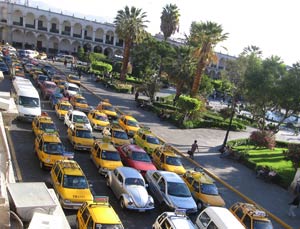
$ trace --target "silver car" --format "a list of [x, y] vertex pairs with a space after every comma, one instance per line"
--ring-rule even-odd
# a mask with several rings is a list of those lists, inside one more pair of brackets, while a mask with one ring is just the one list
[[187, 214], [197, 212], [197, 207], [195, 202], [188, 188], [185, 183], [180, 176], [175, 173], [166, 171], [156, 171], [150, 170], [146, 172], [145, 178], [149, 185], [150, 190], [157, 200], [162, 207], [173, 210], [178, 209], [185, 209]]
[[120, 200], [120, 207], [125, 208], [132, 210], [144, 211], [154, 209], [154, 201], [152, 197], [148, 193], [146, 189], [146, 185], [144, 179], [140, 173], [136, 169], [128, 167], [119, 167], [114, 170], [107, 173], [107, 185], [111, 188], [118, 200]]

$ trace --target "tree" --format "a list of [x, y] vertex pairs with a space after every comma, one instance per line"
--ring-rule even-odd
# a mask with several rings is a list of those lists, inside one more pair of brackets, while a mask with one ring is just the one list
[[213, 61], [216, 61], [216, 56], [214, 52], [214, 49], [217, 44], [227, 39], [227, 33], [223, 33], [222, 26], [215, 23], [207, 21], [209, 22], [192, 22], [189, 37], [187, 37], [188, 43], [190, 45], [194, 48], [194, 56], [197, 60], [197, 67], [192, 87], [191, 94], [192, 97], [196, 97], [199, 91], [199, 87], [201, 82], [201, 78], [204, 71], [208, 64]]
[[84, 61], [84, 57], [85, 55], [83, 47], [80, 47], [78, 50], [78, 56], [79, 60]]
[[161, 23], [160, 28], [163, 33], [165, 42], [172, 34], [173, 34], [177, 31], [178, 33], [179, 29], [179, 19], [180, 15], [178, 7], [174, 4], [167, 4], [163, 9], [161, 17]]
[[116, 32], [120, 39], [124, 39], [124, 52], [121, 73], [120, 78], [123, 82], [126, 78], [127, 68], [129, 61], [130, 54], [130, 50], [133, 44], [134, 43], [138, 43], [146, 36], [145, 28], [148, 27], [144, 24], [149, 21], [145, 20], [147, 14], [140, 9], [133, 7], [129, 8], [127, 5], [123, 10], [119, 10], [116, 17], [114, 22], [116, 26]]

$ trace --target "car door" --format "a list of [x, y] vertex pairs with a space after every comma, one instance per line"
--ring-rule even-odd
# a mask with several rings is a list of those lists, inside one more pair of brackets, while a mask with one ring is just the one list
[[166, 187], [167, 189], [165, 179], [162, 177], [161, 177], [158, 182], [157, 185], [158, 192], [157, 193], [157, 197], [156, 195], [157, 200], [161, 203], [162, 202], [166, 199]]
[[161, 154], [159, 150], [155, 150], [154, 154], [153, 155], [153, 162], [158, 170], [159, 168], [160, 170], [160, 158]]
[[127, 146], [124, 146], [119, 149], [121, 149], [120, 152], [120, 156], [123, 163], [123, 164], [128, 165], [128, 161], [129, 159], [128, 155], [129, 151], [128, 153], [129, 150]]

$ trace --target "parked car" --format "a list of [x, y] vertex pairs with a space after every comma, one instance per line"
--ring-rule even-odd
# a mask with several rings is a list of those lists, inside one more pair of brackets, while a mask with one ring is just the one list
[[255, 205], [248, 203], [237, 202], [230, 207], [230, 211], [238, 220], [240, 222], [248, 229], [254, 229], [258, 228], [263, 229], [273, 229], [273, 226], [265, 211], [262, 210], [262, 209]]
[[133, 137], [134, 135], [140, 127], [139, 124], [135, 118], [129, 115], [121, 115], [118, 120], [119, 124], [126, 132], [129, 137]]
[[68, 76], [67, 74], [66, 80], [70, 83], [76, 84], [76, 85], [80, 86], [80, 80], [79, 76], [71, 74], [69, 74]]
[[38, 75], [35, 81], [35, 82], [38, 88], [39, 87], [40, 88], [43, 82], [46, 81], [50, 80], [48, 76], [47, 75], [43, 75], [41, 74], [39, 75]]
[[144, 127], [142, 127], [137, 131], [133, 137], [133, 142], [141, 147], [151, 156], [155, 149], [161, 146], [162, 146], [162, 142], [157, 138], [157, 136], [150, 131], [150, 128]]
[[197, 171], [188, 171], [182, 175], [182, 178], [187, 185], [193, 196], [197, 204], [198, 209], [200, 210], [205, 207], [210, 206], [216, 206], [223, 207], [225, 206], [225, 202], [221, 196], [220, 195], [217, 187], [211, 178], [201, 169], [197, 169]]
[[186, 171], [179, 157], [174, 153], [169, 145], [165, 145], [161, 147], [155, 149], [153, 155], [152, 153], [152, 158], [154, 165], [158, 168], [156, 169], [164, 170], [177, 173], [177, 174], [181, 175], [185, 173]]
[[86, 113], [90, 111], [92, 108], [93, 107], [89, 106], [87, 100], [81, 95], [79, 94], [78, 94], [71, 96], [69, 99], [69, 100], [75, 110], [80, 110], [78, 111], [86, 112]]
[[117, 150], [111, 143], [97, 140], [98, 141], [94, 141], [93, 147], [91, 148], [91, 152], [90, 157], [91, 159], [95, 164], [98, 169], [99, 173], [104, 174], [117, 168], [123, 166], [120, 156]]
[[157, 170], [157, 171], [148, 170], [146, 173], [145, 178], [149, 186], [149, 189], [158, 202], [159, 205], [164, 209], [169, 209], [173, 210], [178, 209], [185, 209], [188, 214], [197, 212], [197, 206], [187, 186], [181, 178], [180, 176], [175, 173], [166, 171], [161, 171]]
[[48, 80], [44, 81], [40, 86], [41, 91], [41, 95], [43, 96], [44, 99], [50, 98], [48, 97], [58, 88], [54, 82], [50, 81], [46, 81]]
[[51, 182], [56, 193], [59, 201], [61, 205], [64, 209], [79, 209], [85, 201], [93, 201], [93, 196], [89, 184], [85, 175], [81, 168], [77, 162], [72, 160], [57, 160], [51, 169], [50, 174]]
[[74, 95], [78, 94], [80, 92], [80, 88], [75, 84], [71, 83], [66, 82], [68, 83], [65, 83], [63, 91], [64, 96], [68, 97], [69, 98]]
[[101, 102], [97, 105], [96, 110], [97, 110], [101, 111], [107, 115], [110, 120], [116, 120], [118, 116], [116, 111], [112, 104], [111, 105], [108, 101], [105, 101]]
[[152, 226], [152, 229], [163, 229], [167, 228], [178, 229], [196, 229], [196, 227], [192, 222], [190, 218], [184, 213], [186, 212], [179, 209], [176, 209], [175, 212], [164, 212], [160, 215], [158, 216], [156, 220]]
[[77, 222], [76, 228], [80, 229], [84, 229], [88, 228], [92, 229], [105, 228], [110, 229], [108, 228], [115, 229], [124, 229], [124, 228], [121, 221], [113, 208], [109, 203], [109, 198], [105, 196], [96, 196], [93, 201], [88, 201], [82, 204], [82, 205], [79, 209], [76, 216], [76, 224]]
[[107, 184], [112, 190], [116, 197], [120, 202], [120, 206], [127, 209], [140, 211], [140, 212], [154, 209], [154, 201], [152, 197], [148, 193], [146, 189], [146, 185], [144, 180], [141, 174], [136, 170], [132, 168], [128, 167], [119, 167], [114, 170], [107, 173]]
[[124, 130], [117, 124], [113, 124], [111, 127], [110, 131], [111, 133], [111, 141], [113, 145], [117, 147], [118, 146], [126, 144], [130, 144], [131, 142], [128, 136]]
[[128, 145], [123, 145], [116, 148], [120, 152], [120, 156], [124, 165], [127, 166], [134, 168], [140, 172], [143, 176], [145, 175], [146, 171], [151, 170], [156, 170], [156, 168], [152, 162], [151, 159], [147, 153], [140, 147], [136, 145], [132, 144], [126, 144]]
[[103, 131], [104, 128], [109, 126], [110, 124], [110, 123], [106, 114], [100, 111], [96, 110], [91, 110], [88, 114], [88, 118], [90, 122], [93, 129]]
[[58, 118], [60, 119], [64, 119], [64, 118], [68, 111], [73, 109], [72, 106], [68, 101], [61, 100], [57, 103], [56, 103], [55, 107], [53, 108], [55, 108], [55, 112]]

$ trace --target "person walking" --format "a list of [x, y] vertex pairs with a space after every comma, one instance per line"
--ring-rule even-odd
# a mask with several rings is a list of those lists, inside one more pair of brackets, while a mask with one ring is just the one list
[[291, 217], [296, 217], [296, 215], [294, 211], [296, 208], [299, 208], [300, 200], [300, 194], [297, 194], [297, 195], [292, 202], [289, 203], [290, 207], [289, 208], [288, 215]]
[[67, 66], [67, 60], [65, 58], [64, 63], [65, 69]]
[[189, 154], [191, 159], [194, 159], [194, 154], [196, 150], [197, 149], [199, 153], [198, 143], [197, 145], [197, 140], [195, 140], [191, 147], [191, 150], [188, 151], [188, 155]]
[[138, 89], [135, 94], [135, 101], [138, 101], [139, 94]]

